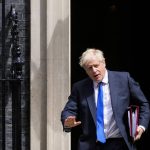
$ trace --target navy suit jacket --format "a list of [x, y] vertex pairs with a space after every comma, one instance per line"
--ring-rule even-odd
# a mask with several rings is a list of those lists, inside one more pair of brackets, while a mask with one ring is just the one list
[[[141, 90], [139, 84], [133, 80], [130, 76], [128, 72], [127, 72], [108, 71], [108, 80], [110, 88], [110, 92], [112, 107], [114, 115], [114, 117], [121, 134], [125, 141], [129, 149], [130, 150], [132, 149], [132, 143], [131, 139], [129, 135], [129, 131], [127, 113], [127, 109], [131, 104], [135, 104], [140, 106], [140, 109], [139, 124], [144, 126], [146, 128], [148, 127], [150, 115], [149, 107], [149, 103], [148, 101]], [[94, 94], [93, 81], [89, 78], [85, 79], [75, 83], [72, 88], [71, 94], [68, 99], [68, 101], [65, 106], [61, 114], [61, 120], [63, 125], [64, 120], [69, 116], [76, 116], [77, 119], [81, 121], [81, 126], [82, 132], [80, 135], [78, 145], [78, 150], [95, 150], [96, 144], [96, 107], [95, 103]]]

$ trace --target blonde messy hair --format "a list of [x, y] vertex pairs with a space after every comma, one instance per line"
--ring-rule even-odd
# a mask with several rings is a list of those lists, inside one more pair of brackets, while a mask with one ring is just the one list
[[80, 58], [78, 59], [80, 59], [79, 64], [81, 67], [84, 67], [87, 62], [88, 61], [94, 58], [95, 58], [101, 62], [105, 62], [105, 60], [104, 56], [103, 51], [102, 51], [98, 49], [93, 48], [89, 48], [84, 52], [83, 52]]

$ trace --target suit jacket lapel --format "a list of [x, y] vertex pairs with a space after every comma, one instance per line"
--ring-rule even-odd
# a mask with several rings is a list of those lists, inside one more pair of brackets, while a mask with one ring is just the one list
[[87, 101], [92, 115], [93, 119], [96, 125], [96, 111], [95, 98], [94, 93], [93, 82], [89, 82], [89, 85], [88, 83], [86, 91], [87, 95]]
[[[116, 114], [117, 116], [117, 93], [118, 89], [116, 85], [117, 84], [115, 80], [115, 77], [114, 77], [112, 72], [110, 71], [108, 71], [108, 77], [110, 89], [110, 93], [112, 105], [113, 113], [114, 111], [114, 116], [117, 120]], [[92, 116], [96, 126], [96, 109], [95, 100], [94, 91], [92, 79], [90, 83], [89, 81], [87, 85], [86, 87], [87, 87], [85, 92], [87, 96], [87, 100]]]
[[114, 116], [117, 120], [116, 114], [117, 116], [117, 109], [115, 108], [119, 108], [117, 106], [118, 102], [117, 104], [117, 97], [118, 99], [117, 95], [119, 95], [117, 93], [119, 89], [117, 87], [119, 86], [116, 85], [117, 83], [114, 76], [113, 77], [113, 73], [110, 71], [108, 71], [108, 77], [109, 83], [110, 93], [111, 99], [112, 107], [114, 114]]

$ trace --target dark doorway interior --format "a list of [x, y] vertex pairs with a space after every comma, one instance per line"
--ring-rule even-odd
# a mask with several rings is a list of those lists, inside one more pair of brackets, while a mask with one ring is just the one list
[[[148, 54], [146, 41], [143, 37], [144, 33], [146, 29], [145, 25], [146, 21], [144, 21], [142, 15], [145, 15], [144, 12], [137, 19], [137, 12], [136, 7], [132, 6], [132, 15], [131, 12], [131, 0], [97, 0], [92, 1], [88, 0], [84, 1], [78, 0], [71, 1], [71, 69], [72, 67], [71, 74], [72, 78], [71, 79], [72, 83], [85, 77], [86, 75], [84, 71], [80, 67], [78, 64], [81, 53], [87, 48], [98, 48], [103, 50], [105, 55], [107, 66], [108, 69], [112, 70], [129, 71], [134, 78], [139, 82], [144, 92], [149, 100], [150, 95], [148, 86], [150, 82], [149, 75], [150, 77], [150, 73], [143, 69], [148, 62]], [[77, 138], [80, 131], [79, 127], [73, 129], [72, 134], [72, 150], [77, 150]], [[146, 133], [142, 139], [138, 144], [138, 149], [143, 150], [146, 145], [148, 145], [149, 133]], [[141, 21], [145, 24], [139, 24], [138, 21]]]

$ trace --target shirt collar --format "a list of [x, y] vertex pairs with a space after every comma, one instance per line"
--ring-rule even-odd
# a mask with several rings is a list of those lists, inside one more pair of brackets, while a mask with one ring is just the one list
[[104, 84], [108, 84], [108, 71], [106, 70], [104, 77], [102, 81]]

